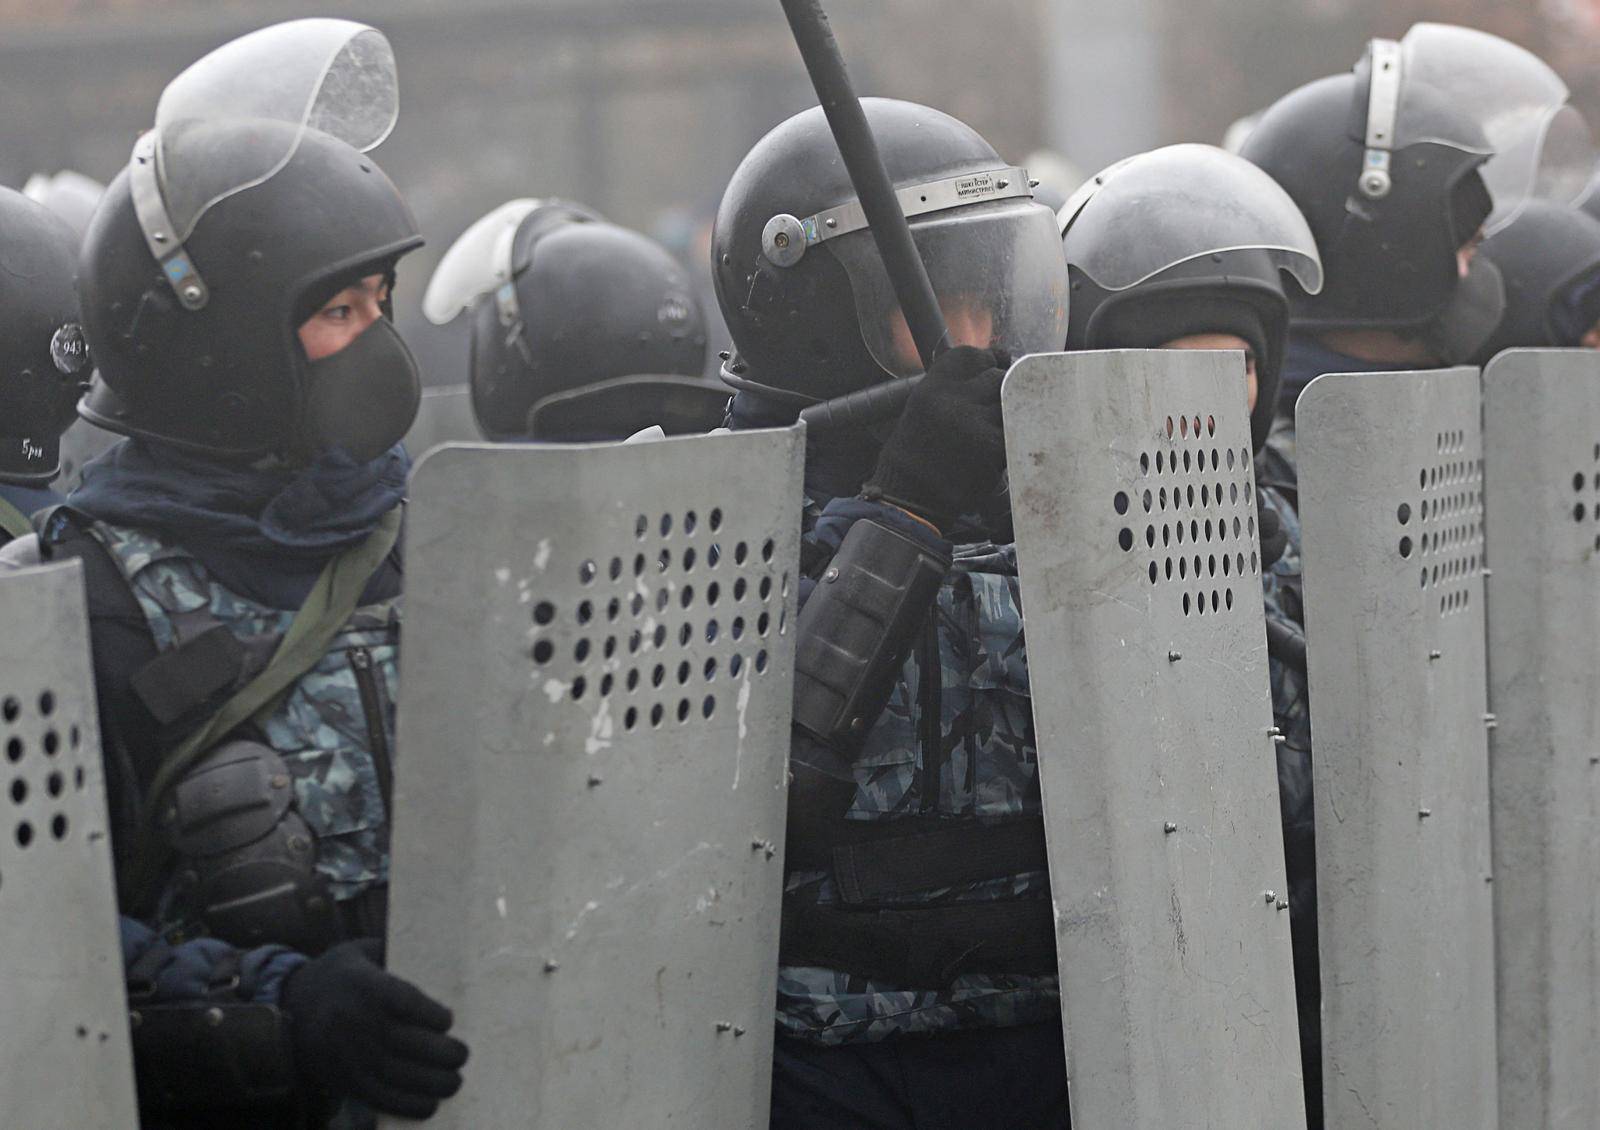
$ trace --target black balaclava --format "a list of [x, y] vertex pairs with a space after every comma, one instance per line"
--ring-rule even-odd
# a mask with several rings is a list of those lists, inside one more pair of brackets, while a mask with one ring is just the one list
[[1105, 311], [1104, 324], [1095, 326], [1094, 337], [1098, 342], [1115, 342], [1119, 348], [1152, 349], [1189, 335], [1225, 333], [1237, 335], [1250, 345], [1257, 363], [1258, 405], [1275, 403], [1278, 372], [1271, 371], [1272, 359], [1268, 351], [1268, 337], [1262, 317], [1256, 306], [1238, 299], [1212, 294], [1156, 294], [1124, 301]]

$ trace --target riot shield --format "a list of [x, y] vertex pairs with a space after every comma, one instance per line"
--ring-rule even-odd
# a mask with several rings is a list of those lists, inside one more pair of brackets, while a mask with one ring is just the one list
[[1002, 394], [1030, 675], [1034, 712], [1054, 903], [1073, 1125], [1085, 1129], [1167, 1126], [1287, 1127], [1304, 1124], [1287, 899], [1243, 365], [1237, 352], [1120, 351], [1027, 357], [1011, 369]]
[[138, 1125], [109, 839], [80, 565], [74, 562], [0, 576], [0, 715], [7, 785], [0, 836], [0, 1123], [21, 1130], [125, 1130]]
[[475, 421], [468, 386], [463, 384], [423, 389], [416, 419], [404, 438], [404, 445], [413, 458], [419, 459], [433, 448], [446, 443], [480, 441], [483, 437]]
[[51, 486], [64, 496], [81, 484], [84, 466], [120, 441], [123, 437], [96, 426], [83, 419], [77, 419], [62, 436], [60, 442], [60, 473]]
[[1475, 369], [1321, 376], [1301, 395], [1297, 411], [1314, 774], [1326, 1120], [1329, 1126], [1490, 1128], [1496, 1125], [1494, 965], [1490, 870], [1483, 565], [1483, 485], [1479, 380]]
[[766, 1126], [768, 1112], [787, 781], [803, 432], [797, 428], [624, 445], [448, 446], [425, 459], [414, 475], [408, 520], [407, 613], [400, 694], [389, 957], [393, 968], [448, 1004], [473, 1051], [462, 1090], [429, 1125], [460, 1127]]
[[1517, 350], [1499, 354], [1483, 374], [1487, 548], [1494, 571], [1488, 580], [1489, 702], [1498, 724], [1489, 735], [1497, 982], [1500, 1125], [1509, 1129], [1590, 1127], [1600, 1111], [1600, 889], [1595, 878], [1600, 849], [1600, 705], [1593, 674], [1600, 664], [1600, 357], [1590, 351]]

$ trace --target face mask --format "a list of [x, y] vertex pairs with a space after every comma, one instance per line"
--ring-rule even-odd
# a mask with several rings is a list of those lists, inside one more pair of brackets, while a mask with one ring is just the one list
[[1475, 356], [1495, 331], [1505, 311], [1505, 295], [1502, 275], [1497, 267], [1480, 254], [1473, 259], [1466, 277], [1460, 280], [1450, 301], [1437, 318], [1423, 331], [1422, 339], [1444, 365], [1460, 364]]
[[307, 364], [299, 446], [303, 454], [311, 457], [338, 446], [360, 464], [375, 459], [401, 440], [415, 420], [420, 404], [420, 377], [413, 357], [391, 322], [380, 318], [341, 351]]

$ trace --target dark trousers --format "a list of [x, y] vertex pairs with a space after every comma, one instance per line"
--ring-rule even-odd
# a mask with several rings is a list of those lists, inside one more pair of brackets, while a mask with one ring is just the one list
[[822, 1047], [780, 1035], [775, 1048], [770, 1130], [1070, 1130], [1062, 1030], [1058, 1022], [1001, 1029], [985, 1029], [908, 1037], [867, 1044]]

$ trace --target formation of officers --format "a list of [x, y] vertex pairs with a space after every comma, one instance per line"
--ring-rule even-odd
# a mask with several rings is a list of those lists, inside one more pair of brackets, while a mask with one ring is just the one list
[[[1092, 177], [1054, 213], [975, 130], [934, 108], [877, 98], [863, 104], [894, 184], [928, 201], [910, 221], [956, 345], [936, 359], [895, 418], [808, 438], [802, 564], [808, 576], [860, 567], [917, 579], [872, 612], [888, 635], [855, 662], [819, 669], [806, 633], [848, 650], [863, 614], [820, 587], [803, 589], [771, 1115], [772, 1127], [1066, 1127], [1067, 1083], [1029, 687], [1007, 500], [999, 386], [1014, 356], [1116, 348], [1239, 350], [1255, 449], [1273, 697], [1307, 1108], [1321, 1125], [1311, 752], [1296, 520], [1294, 399], [1317, 374], [1479, 363], [1507, 346], [1600, 346], [1600, 222], [1554, 190], [1538, 142], [1559, 106], [1530, 95], [1560, 84], [1534, 56], [1478, 32], [1420, 24], [1399, 44], [1377, 40], [1353, 68], [1290, 92], [1262, 114], [1238, 153], [1191, 143], [1133, 156]], [[394, 715], [403, 577], [396, 540], [410, 460], [400, 441], [417, 414], [420, 374], [391, 320], [396, 263], [423, 242], [401, 194], [367, 154], [394, 124], [392, 57], [378, 32], [321, 19], [278, 26], [223, 47], [174, 79], [132, 157], [79, 233], [21, 194], [0, 191], [0, 395], [7, 566], [75, 558], [84, 566], [113, 839], [140, 1104], [145, 1127], [360, 1127], [378, 1112], [423, 1119], [458, 1091], [469, 1054], [444, 1006], [383, 969]], [[468, 230], [442, 260], [423, 301], [429, 318], [471, 322], [471, 405], [491, 440], [608, 440], [659, 424], [668, 434], [791, 424], [803, 408], [923, 369], [867, 231], [845, 219], [788, 239], [786, 223], [848, 214], [855, 195], [820, 109], [778, 123], [735, 171], [715, 221], [711, 270], [733, 346], [719, 384], [699, 379], [708, 339], [687, 275], [661, 248], [578, 204], [533, 198], [508, 202]], [[52, 494], [60, 436], [77, 415], [122, 436], [64, 500]], [[876, 902], [847, 900], [833, 869], [844, 848], [876, 869]], [[866, 704], [870, 726], [848, 725], [806, 696], [813, 683]], [[310, 61], [316, 74], [283, 105], [251, 85]], [[276, 645], [290, 632], [323, 642], [306, 663], [286, 662]], [[976, 176], [989, 190], [967, 197], [940, 190]]]

